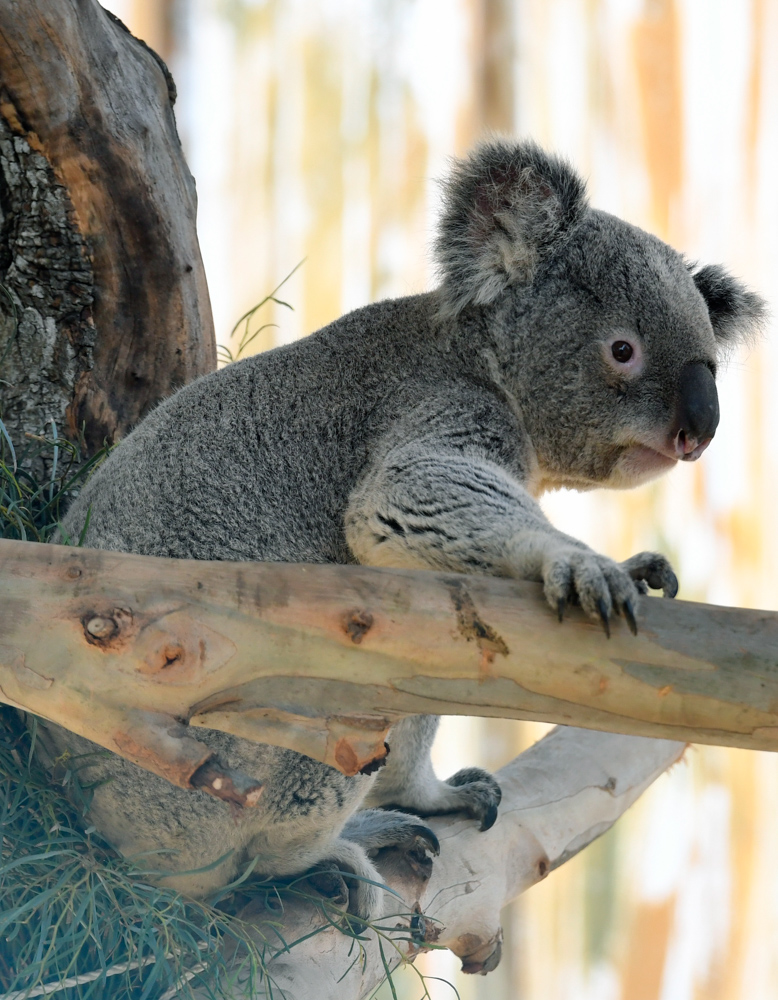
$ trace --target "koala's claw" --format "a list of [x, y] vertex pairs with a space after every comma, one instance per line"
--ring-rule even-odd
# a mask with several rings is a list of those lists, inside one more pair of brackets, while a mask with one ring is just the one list
[[439, 856], [440, 852], [440, 845], [438, 839], [431, 829], [421, 825], [416, 828], [418, 832], [414, 840], [404, 848], [404, 856], [409, 866], [415, 874], [426, 881], [431, 876], [433, 862], [429, 855]]
[[487, 810], [483, 817], [479, 829], [482, 833], [488, 830], [494, 825], [498, 815], [498, 807], [496, 804], [492, 804]]
[[562, 623], [564, 619], [564, 615], [566, 608], [566, 600], [563, 598], [559, 598], [557, 602], [557, 613], [559, 622]]
[[631, 601], [625, 600], [622, 606], [623, 613], [631, 632], [636, 637], [638, 633], [638, 628], [633, 607]]
[[435, 833], [428, 827], [422, 824], [419, 824], [408, 828], [408, 844], [405, 845], [405, 849], [410, 852], [420, 850], [431, 853], [435, 856], [439, 856], [440, 852], [440, 843]]
[[599, 597], [597, 604], [600, 617], [607, 639], [611, 639], [609, 615], [606, 605], [603, 599]]
[[408, 815], [400, 813], [403, 819], [391, 839], [391, 843], [385, 846], [391, 846], [400, 850], [407, 864], [418, 877], [426, 881], [431, 876], [433, 865], [433, 858], [440, 855], [440, 843], [435, 833], [426, 825], [412, 821]]

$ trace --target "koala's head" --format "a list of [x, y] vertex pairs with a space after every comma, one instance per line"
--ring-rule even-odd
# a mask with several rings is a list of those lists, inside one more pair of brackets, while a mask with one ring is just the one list
[[548, 155], [533, 143], [489, 141], [456, 166], [445, 190], [444, 211], [436, 247], [442, 278], [440, 293], [443, 315], [455, 319], [464, 336], [474, 319], [479, 329], [485, 315], [491, 338], [486, 348], [506, 389], [515, 396], [538, 457], [542, 485], [630, 487], [657, 476], [679, 461], [696, 461], [713, 438], [720, 417], [714, 376], [726, 352], [759, 330], [765, 316], [764, 301], [717, 265], [696, 268], [665, 243], [626, 222], [588, 207], [584, 182], [564, 160]]

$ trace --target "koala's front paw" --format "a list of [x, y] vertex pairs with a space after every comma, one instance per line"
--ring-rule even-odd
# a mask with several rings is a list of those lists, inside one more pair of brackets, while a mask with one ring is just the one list
[[623, 614], [631, 631], [637, 634], [635, 611], [639, 595], [646, 592], [646, 584], [656, 589], [663, 588], [666, 597], [674, 597], [678, 587], [677, 579], [668, 561], [662, 556], [655, 553], [641, 553], [620, 564], [590, 550], [570, 547], [561, 547], [553, 552], [543, 568], [544, 589], [547, 600], [562, 622], [567, 604], [577, 601], [589, 616], [602, 622], [606, 635], [610, 638], [610, 618], [612, 613]]
[[502, 795], [500, 786], [490, 773], [478, 767], [468, 767], [457, 772], [446, 780], [445, 784], [455, 788], [458, 801], [457, 810], [461, 810], [480, 822], [480, 830], [485, 831], [491, 828], [496, 820]]

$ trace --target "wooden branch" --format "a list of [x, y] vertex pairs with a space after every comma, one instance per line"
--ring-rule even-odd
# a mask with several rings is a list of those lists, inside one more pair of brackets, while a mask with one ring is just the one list
[[[547, 875], [607, 830], [649, 784], [682, 755], [685, 744], [613, 735], [560, 727], [497, 773], [504, 794], [498, 819], [492, 830], [480, 834], [472, 823], [454, 816], [429, 819], [441, 842], [441, 853], [426, 884], [412, 875], [392, 851], [377, 860], [388, 886], [402, 897], [402, 901], [385, 892], [383, 927], [401, 926], [406, 943], [399, 943], [399, 952], [384, 940], [384, 954], [391, 968], [424, 949], [423, 939], [449, 948], [462, 959], [464, 972], [487, 973], [499, 962], [502, 936], [499, 917], [504, 905]], [[364, 962], [352, 962], [357, 953], [353, 941], [330, 926], [280, 954], [268, 964], [274, 988], [252, 993], [252, 1000], [277, 995], [290, 1000], [352, 1000], [368, 997], [386, 975], [375, 933], [366, 934]], [[267, 921], [282, 921], [284, 941], [291, 943], [323, 926], [321, 915], [313, 906], [285, 902], [283, 915], [254, 901], [240, 915], [257, 927], [257, 938], [281, 947]], [[417, 909], [425, 915], [417, 920], [418, 945], [407, 944], [409, 920], [389, 916]], [[238, 989], [232, 996], [246, 999], [247, 993]]]
[[[176, 387], [215, 367], [215, 342], [207, 288], [195, 230], [196, 193], [183, 156], [171, 107], [176, 91], [163, 63], [94, 0], [5, 0], [0, 5], [0, 157], [15, 219], [3, 221], [10, 265], [0, 277], [15, 298], [15, 311], [24, 312], [6, 358], [14, 378], [3, 383], [3, 417], [19, 441], [24, 430], [40, 433], [46, 414], [61, 419], [65, 405], [71, 436], [85, 424], [87, 442], [94, 447], [120, 436]], [[47, 395], [43, 411], [36, 417], [34, 407], [42, 392]], [[58, 380], [58, 395], [49, 386], [54, 369]]]
[[[212, 752], [195, 738], [199, 725], [294, 749], [352, 774], [381, 762], [387, 730], [399, 716], [422, 713], [459, 714], [541, 720], [612, 731], [758, 749], [778, 748], [778, 614], [651, 599], [642, 601], [640, 635], [633, 638], [623, 621], [615, 620], [610, 640], [576, 609], [560, 626], [534, 584], [483, 577], [326, 565], [260, 564], [174, 560], [5, 540], [0, 542], [0, 700], [46, 717], [187, 788]], [[231, 801], [242, 786], [235, 776], [212, 773], [208, 791], [229, 785]], [[256, 786], [244, 786], [254, 801]]]

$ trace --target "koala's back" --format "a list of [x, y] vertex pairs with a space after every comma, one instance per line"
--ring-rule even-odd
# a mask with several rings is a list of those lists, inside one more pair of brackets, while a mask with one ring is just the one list
[[[343, 512], [348, 496], [366, 463], [372, 439], [416, 398], [424, 395], [424, 367], [441, 377], [440, 352], [431, 328], [434, 306], [429, 295], [373, 304], [348, 315], [304, 340], [242, 361], [204, 377], [182, 389], [152, 412], [111, 456], [86, 487], [63, 522], [71, 538], [78, 537], [90, 509], [86, 546], [181, 558], [345, 563], [352, 561], [343, 533]], [[431, 352], [439, 357], [436, 366], [425, 366], [424, 357]]]
[[[197, 380], [160, 405], [114, 452], [86, 486], [63, 523], [71, 538], [77, 538], [90, 511], [86, 546], [177, 558], [353, 563], [344, 535], [343, 516], [349, 495], [368, 461], [372, 440], [425, 393], [426, 369], [438, 380], [447, 363], [431, 328], [434, 305], [430, 295], [375, 304], [344, 317], [305, 340], [249, 359]], [[224, 804], [200, 792], [187, 792], [59, 727], [42, 723], [41, 743], [49, 760], [66, 753], [88, 756], [83, 778], [98, 785], [89, 817], [126, 856], [157, 849], [175, 852], [149, 857], [150, 866], [173, 871], [206, 867], [231, 849], [231, 857], [209, 871], [172, 879], [170, 883], [188, 894], [202, 895], [229, 881], [252, 856], [259, 855], [257, 872], [271, 876], [300, 872], [317, 861], [334, 835], [359, 805], [373, 781], [373, 776], [347, 777], [322, 764], [288, 751], [201, 728], [196, 735], [217, 753], [222, 762], [261, 781], [265, 787], [259, 806], [234, 823]], [[431, 352], [438, 360], [433, 366], [424, 361]]]

